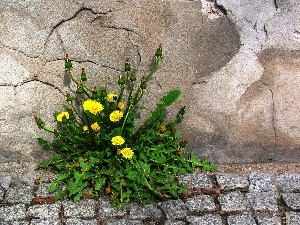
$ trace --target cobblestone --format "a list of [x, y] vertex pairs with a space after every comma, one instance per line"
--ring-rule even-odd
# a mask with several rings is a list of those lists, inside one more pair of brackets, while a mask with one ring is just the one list
[[[105, 196], [98, 199], [84, 199], [75, 203], [69, 199], [49, 204], [38, 204], [34, 201], [34, 197], [46, 198], [54, 195], [47, 192], [49, 184], [43, 183], [35, 188], [23, 183], [7, 184], [7, 189], [0, 188], [0, 225], [73, 225], [154, 225], [158, 224], [171, 225], [239, 225], [300, 225], [300, 182], [298, 174], [287, 174], [272, 177], [263, 173], [252, 173], [245, 177], [238, 177], [233, 174], [199, 174], [195, 173], [180, 177], [180, 181], [191, 188], [185, 198], [160, 202], [155, 205], [148, 205], [142, 206], [136, 203], [132, 203], [119, 210], [113, 207]], [[219, 188], [212, 185], [213, 180], [221, 188], [221, 193], [213, 191]]]
[[75, 202], [68, 200], [63, 201], [62, 204], [64, 211], [65, 216], [68, 217], [90, 218], [96, 216], [96, 200], [92, 199], [87, 199], [85, 200], [81, 200], [77, 202], [73, 203]]
[[253, 172], [251, 174], [250, 172], [249, 179], [250, 183], [249, 190], [251, 192], [255, 192], [253, 191], [259, 192], [276, 191], [276, 187], [275, 186], [271, 180], [271, 177], [266, 174], [265, 174]]
[[62, 224], [60, 219], [32, 219], [30, 225], [62, 225]]
[[87, 220], [79, 219], [69, 218], [71, 219], [67, 219], [66, 224], [67, 225], [96, 225], [98, 224], [97, 220], [93, 219], [94, 220]]
[[180, 200], [171, 200], [163, 202], [162, 201], [161, 207], [165, 214], [166, 214], [168, 220], [169, 219], [178, 219], [183, 218], [187, 215], [187, 211], [186, 206], [183, 201], [179, 199]]
[[260, 192], [256, 193], [250, 192], [251, 193], [247, 193], [246, 195], [250, 204], [255, 211], [267, 211], [276, 212], [278, 211], [277, 200], [277, 193], [273, 192]]
[[4, 191], [0, 186], [0, 202], [4, 200]]
[[192, 198], [188, 198], [186, 202], [186, 205], [188, 212], [212, 212], [216, 210], [216, 207], [214, 201], [212, 197], [207, 195], [199, 195]]
[[300, 212], [286, 212], [286, 225], [299, 225], [300, 223]]
[[136, 203], [132, 203], [130, 209], [129, 218], [132, 219], [142, 219], [140, 220], [147, 219], [151, 219], [153, 218], [155, 220], [160, 218], [163, 214], [162, 210], [159, 209], [153, 205], [147, 205], [144, 207]]
[[192, 188], [212, 189], [212, 184], [209, 178], [206, 174], [202, 174], [192, 173], [192, 174], [181, 175], [178, 179], [179, 183], [183, 184], [187, 187]]
[[227, 221], [228, 225], [242, 225], [240, 224], [247, 225], [256, 225], [256, 223], [254, 219], [249, 212], [244, 212], [236, 215], [230, 216], [228, 216]]
[[282, 220], [281, 217], [277, 216], [258, 216], [257, 219], [258, 225], [280, 225], [282, 224]]
[[26, 209], [25, 204], [16, 204], [16, 205], [0, 207], [0, 222], [1, 220], [6, 221], [12, 221], [26, 219]]
[[284, 193], [283, 195], [282, 193], [282, 198], [286, 205], [290, 208], [294, 210], [300, 210], [300, 193]]
[[277, 175], [276, 180], [277, 184], [282, 192], [300, 192], [300, 174], [283, 174], [278, 176]]
[[112, 207], [110, 201], [108, 199], [104, 198], [101, 197], [99, 200], [99, 217], [100, 219], [104, 219], [116, 217], [121, 217], [126, 215], [127, 213], [127, 212], [126, 208], [125, 208], [121, 210], [117, 210], [116, 208]]
[[39, 185], [38, 188], [37, 192], [36, 193], [36, 197], [43, 198], [50, 197], [54, 197], [55, 193], [56, 192], [49, 193], [48, 191], [50, 184], [51, 183], [43, 183]]
[[249, 181], [247, 177], [235, 177], [228, 174], [223, 174], [219, 173], [216, 175], [216, 179], [218, 184], [222, 191], [223, 190], [228, 190], [241, 189], [245, 189], [249, 187]]
[[187, 217], [187, 221], [188, 221], [190, 225], [200, 225], [198, 224], [205, 225], [222, 225], [222, 220], [220, 216], [218, 215], [206, 214], [208, 215], [200, 216], [189, 216]]
[[223, 194], [218, 197], [221, 207], [221, 210], [225, 212], [232, 212], [241, 211], [248, 210], [246, 209], [250, 206], [249, 205], [246, 198], [245, 197], [240, 191], [235, 191], [227, 194]]
[[166, 220], [164, 224], [165, 225], [185, 225], [187, 224], [183, 221], [170, 220]]
[[27, 213], [30, 217], [34, 218], [45, 219], [59, 219], [59, 213], [61, 210], [61, 204], [62, 203], [58, 202], [54, 204], [39, 205], [35, 205], [31, 206], [27, 209]]
[[32, 200], [34, 197], [32, 187], [24, 184], [19, 183], [14, 186], [15, 187], [9, 188], [8, 188], [5, 199], [7, 202], [8, 203], [19, 203], [30, 204]]

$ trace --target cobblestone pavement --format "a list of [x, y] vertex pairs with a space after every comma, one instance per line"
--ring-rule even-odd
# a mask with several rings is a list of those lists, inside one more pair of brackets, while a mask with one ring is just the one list
[[[54, 225], [58, 224], [75, 225], [144, 225], [148, 224], [177, 225], [195, 224], [205, 225], [300, 225], [300, 174], [285, 174], [270, 176], [265, 173], [252, 172], [246, 176], [239, 176], [224, 173], [208, 174], [194, 173], [179, 177], [179, 181], [188, 187], [189, 191], [182, 199], [161, 202], [156, 205], [147, 205], [143, 207], [137, 204], [130, 204], [121, 211], [111, 207], [110, 203], [106, 198], [81, 200], [77, 203], [67, 200], [47, 204], [47, 198], [52, 196], [46, 191], [50, 183], [43, 183], [39, 185], [29, 185], [25, 183], [14, 183], [9, 176], [0, 176], [0, 225], [37, 225], [48, 224]], [[45, 202], [35, 201], [38, 199], [46, 199]]]

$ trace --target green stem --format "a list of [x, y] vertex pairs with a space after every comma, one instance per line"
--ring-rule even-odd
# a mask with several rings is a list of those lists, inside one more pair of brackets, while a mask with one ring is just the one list
[[78, 86], [79, 84], [75, 79], [72, 74], [71, 71], [71, 69], [67, 69], [67, 71], [72, 81]]
[[123, 93], [124, 95], [125, 85], [121, 85], [121, 88], [120, 93], [117, 100], [117, 103], [122, 101]]
[[[159, 65], [161, 61], [161, 58], [156, 58], [156, 61], [154, 66], [147, 76], [146, 76], [144, 80], [145, 80], [146, 84], [148, 81], [157, 70]], [[143, 96], [144, 92], [144, 90], [142, 90], [142, 94], [140, 93], [141, 91], [141, 89], [138, 89], [138, 90], [135, 97], [134, 104], [134, 105], [138, 103]]]
[[92, 92], [92, 90], [87, 87], [85, 82], [84, 81], [83, 86], [87, 91]]
[[71, 103], [71, 106], [73, 110], [80, 119], [82, 122], [83, 124], [84, 122], [84, 121], [82, 117], [80, 115], [76, 109], [73, 103], [73, 100]]
[[44, 125], [40, 126], [46, 131], [53, 133], [57, 132], [55, 130]]
[[156, 62], [153, 68], [145, 78], [145, 82], [147, 82], [156, 71], [157, 70], [159, 65], [161, 61], [161, 58], [156, 58]]
[[132, 105], [130, 105], [127, 112], [122, 125], [121, 130], [121, 135], [124, 128], [126, 121], [130, 112]]

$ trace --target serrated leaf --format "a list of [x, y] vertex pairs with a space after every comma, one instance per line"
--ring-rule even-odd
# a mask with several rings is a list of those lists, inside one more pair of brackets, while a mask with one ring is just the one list
[[82, 196], [84, 193], [83, 191], [79, 191], [74, 197], [73, 199], [75, 203], [76, 202], [79, 201]]
[[46, 148], [50, 147], [50, 143], [49, 145], [48, 141], [45, 140], [41, 137], [37, 138], [36, 138], [38, 142], [42, 147]]
[[60, 184], [60, 181], [56, 180], [54, 181], [50, 184], [48, 191], [50, 192], [53, 192], [57, 190]]
[[96, 189], [94, 190], [100, 190], [103, 186], [105, 184], [105, 180], [107, 179], [104, 178], [100, 178], [96, 180], [94, 188]]
[[161, 102], [166, 106], [169, 106], [176, 102], [181, 95], [182, 94], [180, 90], [171, 90], [173, 91], [169, 91], [165, 96], [161, 98]]
[[68, 173], [60, 173], [57, 178], [58, 181], [60, 181], [66, 178], [71, 174]]

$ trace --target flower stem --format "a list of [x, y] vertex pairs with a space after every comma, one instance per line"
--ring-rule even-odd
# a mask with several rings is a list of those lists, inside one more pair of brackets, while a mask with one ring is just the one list
[[78, 86], [79, 84], [75, 79], [72, 74], [71, 69], [72, 68], [68, 69], [67, 70], [68, 74], [73, 82]]
[[125, 117], [123, 122], [121, 130], [121, 135], [124, 128], [126, 121], [131, 110], [132, 105], [130, 105], [128, 109]]

